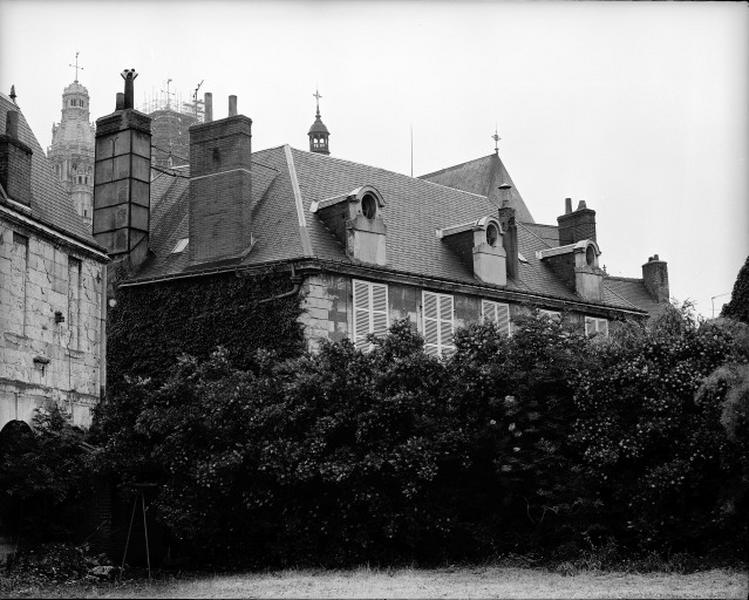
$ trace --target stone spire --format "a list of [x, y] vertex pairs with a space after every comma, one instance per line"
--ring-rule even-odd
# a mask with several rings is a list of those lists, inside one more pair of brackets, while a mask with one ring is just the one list
[[92, 225], [93, 190], [94, 139], [95, 127], [89, 120], [89, 95], [87, 89], [77, 81], [78, 72], [82, 67], [76, 66], [76, 80], [65, 88], [62, 95], [61, 120], [59, 124], [52, 124], [52, 143], [48, 150], [48, 157], [54, 168], [57, 176], [70, 196], [76, 210], [88, 228]]
[[329, 155], [329, 144], [328, 139], [330, 134], [327, 128], [324, 124], [321, 119], [319, 104], [319, 99], [322, 97], [317, 90], [313, 95], [316, 99], [316, 118], [308, 133], [310, 145], [310, 152], [319, 153]]

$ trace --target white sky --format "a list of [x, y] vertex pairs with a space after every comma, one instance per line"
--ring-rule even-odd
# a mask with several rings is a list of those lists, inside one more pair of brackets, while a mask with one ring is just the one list
[[[260, 149], [287, 143], [306, 150], [308, 129], [314, 119], [314, 90], [319, 85], [323, 119], [331, 132], [330, 149], [335, 156], [408, 174], [410, 170], [409, 126], [414, 129], [414, 173], [418, 175], [491, 153], [495, 123], [499, 126], [501, 156], [537, 222], [555, 223], [566, 195], [596, 210], [601, 259], [610, 274], [641, 277], [641, 265], [654, 252], [668, 262], [672, 296], [693, 299], [700, 314], [711, 316], [711, 297], [730, 291], [749, 250], [749, 4], [741, 2], [647, 3], [621, 2], [176, 2], [77, 2], [0, 0], [0, 90], [6, 93], [15, 83], [19, 104], [44, 148], [51, 142], [51, 124], [60, 120], [61, 90], [75, 78], [71, 64], [77, 49], [84, 69], [78, 78], [91, 94], [92, 120], [112, 112], [123, 68], [136, 68], [136, 105], [165, 87], [167, 77], [186, 102], [199, 81], [214, 95], [214, 118], [226, 116], [228, 94], [238, 94], [239, 111], [253, 118], [253, 148]], [[729, 295], [715, 299], [716, 313]]]

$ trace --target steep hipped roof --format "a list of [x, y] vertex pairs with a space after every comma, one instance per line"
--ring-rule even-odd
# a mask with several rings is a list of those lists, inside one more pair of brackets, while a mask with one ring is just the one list
[[[373, 185], [386, 201], [382, 211], [387, 228], [387, 271], [483, 286], [452, 250], [437, 237], [436, 230], [496, 213], [497, 205], [488, 197], [389, 171], [332, 157], [282, 146], [252, 153], [252, 176], [251, 221], [254, 246], [240, 264], [246, 266], [299, 258], [315, 258], [334, 263], [353, 265], [341, 243], [310, 208], [313, 202], [346, 194], [362, 185]], [[132, 281], [140, 281], [167, 276], [200, 272], [200, 267], [189, 267], [189, 251], [173, 252], [179, 240], [189, 236], [189, 182], [184, 173], [167, 174], [158, 172], [152, 181], [151, 247], [154, 255]], [[557, 227], [521, 222], [518, 226], [518, 246], [522, 256], [518, 276], [501, 289], [570, 301], [582, 300], [536, 257], [536, 251], [558, 245]], [[631, 310], [646, 310], [633, 295], [612, 289], [605, 282], [603, 307]]]
[[103, 250], [94, 240], [91, 234], [86, 228], [81, 218], [75, 210], [71, 200], [55, 175], [54, 171], [21, 111], [7, 95], [0, 93], [0, 133], [5, 133], [6, 116], [9, 111], [19, 111], [18, 126], [18, 138], [32, 149], [31, 180], [31, 218], [53, 229], [71, 236], [98, 250]]
[[535, 222], [497, 152], [487, 156], [466, 162], [431, 173], [420, 176], [421, 179], [462, 190], [484, 195], [498, 207], [501, 203], [499, 186], [505, 183], [511, 184], [510, 197], [510, 204], [516, 211], [517, 220], [528, 223]]

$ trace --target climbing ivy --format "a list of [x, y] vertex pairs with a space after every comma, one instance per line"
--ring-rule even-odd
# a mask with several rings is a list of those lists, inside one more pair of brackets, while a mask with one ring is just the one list
[[219, 346], [225, 348], [232, 367], [242, 369], [252, 368], [255, 352], [261, 348], [269, 351], [280, 360], [298, 355], [304, 348], [303, 330], [297, 320], [301, 311], [298, 293], [276, 298], [293, 290], [294, 285], [287, 274], [271, 273], [244, 278], [230, 273], [164, 282], [154, 285], [121, 287], [117, 290], [115, 306], [108, 309], [108, 389], [112, 391], [122, 385], [126, 377], [142, 377], [162, 381], [173, 367], [178, 356], [188, 354], [199, 359], [205, 359]]

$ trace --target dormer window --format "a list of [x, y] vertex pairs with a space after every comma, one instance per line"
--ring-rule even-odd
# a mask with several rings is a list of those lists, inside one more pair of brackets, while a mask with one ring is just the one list
[[310, 208], [312, 213], [316, 214], [344, 247], [348, 257], [358, 262], [381, 265], [385, 265], [387, 260], [386, 249], [386, 229], [381, 209], [386, 205], [379, 191], [369, 185], [364, 185], [347, 193], [313, 202]]
[[499, 239], [499, 228], [496, 222], [491, 222], [487, 225], [486, 232], [486, 240], [488, 244], [492, 247], [496, 247], [497, 243]]
[[483, 282], [503, 286], [507, 285], [507, 277], [506, 252], [502, 243], [502, 232], [499, 221], [490, 215], [477, 220], [436, 230], [436, 234], [458, 257], [471, 271], [476, 278]]
[[370, 193], [366, 193], [362, 198], [361, 202], [361, 206], [362, 214], [368, 219], [372, 219], [375, 217], [377, 210], [377, 199]]
[[586, 262], [589, 267], [595, 267], [597, 262], [597, 257], [595, 249], [592, 244], [587, 246], [586, 251]]

